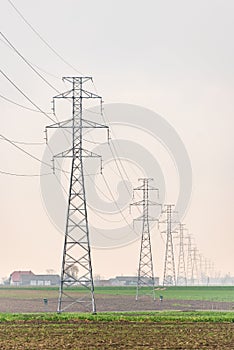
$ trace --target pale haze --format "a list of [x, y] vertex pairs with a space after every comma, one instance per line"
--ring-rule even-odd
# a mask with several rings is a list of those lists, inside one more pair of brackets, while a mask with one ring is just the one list
[[[1, 31], [29, 62], [59, 91], [66, 91], [69, 87], [60, 80], [64, 76], [78, 76], [79, 72], [93, 77], [96, 89], [106, 103], [129, 103], [149, 108], [165, 118], [178, 133], [184, 144], [190, 158], [193, 174], [193, 187], [191, 200], [184, 221], [195, 239], [199, 251], [208, 259], [214, 262], [216, 271], [234, 275], [233, 252], [234, 163], [233, 156], [234, 106], [233, 102], [234, 86], [234, 44], [233, 40], [234, 24], [234, 2], [230, 0], [207, 0], [188, 1], [148, 0], [144, 2], [136, 0], [64, 1], [32, 1], [28, 0], [12, 1], [27, 20], [54, 49], [78, 71], [73, 70], [54, 54], [25, 23], [7, 0], [2, 0], [0, 5]], [[18, 177], [0, 174], [1, 208], [0, 230], [1, 234], [1, 253], [0, 276], [7, 276], [14, 270], [31, 270], [36, 273], [44, 273], [48, 268], [60, 272], [63, 245], [63, 236], [56, 229], [45, 212], [41, 197], [40, 177]], [[0, 46], [1, 54], [1, 70], [44, 111], [51, 112], [51, 100], [57, 93], [40, 79], [4, 41], [1, 36]], [[45, 126], [52, 123], [42, 114], [23, 109], [0, 98], [1, 124], [0, 133], [12, 140], [28, 142], [43, 142]], [[115, 249], [92, 250], [94, 276], [110, 277], [117, 275], [136, 275], [140, 241], [124, 247]], [[40, 174], [40, 163], [30, 158], [1, 139], [1, 171], [22, 174]], [[20, 104], [36, 109], [0, 74], [0, 94]], [[162, 275], [164, 246], [158, 232], [153, 230], [153, 251], [155, 275]], [[20, 146], [41, 159], [46, 145]], [[164, 174], [172, 191], [176, 181], [172, 174]], [[167, 190], [167, 200], [172, 201], [175, 194]], [[60, 119], [71, 117], [60, 114]]]

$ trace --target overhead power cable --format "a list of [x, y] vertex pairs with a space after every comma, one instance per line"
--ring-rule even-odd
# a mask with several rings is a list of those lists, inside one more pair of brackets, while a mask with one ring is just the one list
[[[120, 158], [117, 152], [117, 150], [113, 142], [112, 145], [110, 143], [109, 146], [110, 150], [112, 154], [114, 162], [115, 162], [116, 166], [117, 169], [123, 182], [126, 189], [130, 196], [132, 196], [130, 190], [126, 184], [125, 179], [123, 175], [124, 172], [125, 176], [129, 182], [130, 184], [131, 182], [131, 181], [125, 169], [121, 159]], [[102, 112], [102, 116], [105, 123], [109, 122], [107, 121]], [[140, 213], [141, 211], [139, 207], [138, 206], [137, 209]], [[122, 171], [121, 172], [120, 165], [122, 169]], [[114, 135], [113, 131], [112, 134]], [[119, 165], [118, 163], [119, 161]], [[123, 170], [123, 174], [122, 172]]]
[[[24, 96], [29, 102], [33, 105], [43, 114], [54, 123], [55, 123], [55, 120], [52, 118], [37, 105], [15, 84], [0, 68], [0, 71], [5, 78]], [[8, 139], [2, 135], [0, 135], [2, 138], [10, 143], [21, 151], [29, 156], [34, 159], [50, 167], [51, 169], [51, 164], [43, 162], [41, 160], [30, 153], [26, 151], [20, 147], [16, 145], [16, 142], [14, 142]], [[54, 169], [61, 171], [67, 176], [65, 171], [55, 166]], [[55, 175], [57, 180], [61, 185], [63, 187], [56, 174]], [[56, 115], [55, 116], [56, 120], [58, 121], [58, 119]], [[52, 156], [53, 154], [50, 148]]]
[[[45, 142], [28, 142], [20, 141], [12, 140], [10, 141], [16, 144], [28, 145], [33, 146], [41, 145], [45, 145]], [[5, 140], [4, 138], [0, 137], [0, 139]]]
[[[58, 93], [60, 93], [60, 91], [58, 90], [51, 84], [34, 68], [32, 64], [30, 64], [28, 60], [25, 59], [25, 58], [14, 46], [2, 32], [0, 32], [0, 34], [5, 40], [8, 45], [21, 57], [24, 61], [39, 77], [48, 85], [54, 90]], [[56, 114], [54, 114], [56, 121], [59, 122], [58, 118], [57, 118]], [[45, 113], [45, 112], [41, 110], [41, 109], [37, 107], [44, 115]], [[68, 142], [68, 139], [64, 132], [63, 132], [65, 137], [67, 140]], [[51, 117], [51, 119], [55, 124], [55, 122]], [[30, 98], [30, 102], [32, 103], [32, 101]], [[22, 90], [19, 91], [22, 93]], [[37, 106], [34, 104], [33, 102], [34, 106]], [[14, 86], [16, 87], [15, 83]], [[46, 115], [48, 115], [47, 112]], [[5, 76], [6, 78], [6, 75]], [[24, 95], [25, 97], [25, 94]]]
[[[131, 193], [129, 189], [125, 183], [125, 180], [123, 176], [117, 161], [118, 160], [123, 171], [123, 172], [130, 183], [131, 183], [130, 179], [122, 163], [122, 161], [118, 155], [118, 153], [114, 143], [112, 143], [112, 147], [110, 143], [109, 144], [110, 150], [113, 156], [117, 168], [126, 188], [127, 192], [131, 195]], [[110, 122], [105, 114], [104, 110], [102, 108], [101, 115], [103, 120], [105, 124], [109, 124], [110, 126]], [[94, 88], [97, 94], [98, 94], [98, 91], [96, 86], [94, 82], [92, 81]], [[112, 129], [111, 133], [115, 136], [115, 135]], [[118, 143], [117, 139], [116, 140]], [[112, 148], [113, 146], [113, 150]], [[139, 208], [138, 209], [139, 211]]]
[[17, 89], [27, 100], [43, 114], [54, 123], [55, 123], [55, 120], [48, 115], [49, 114], [45, 112], [36, 104], [19, 88], [1, 69], [0, 68], [0, 73]]
[[46, 41], [37, 30], [34, 29], [34, 28], [29, 22], [18, 9], [12, 2], [13, 1], [8, 0], [9, 3], [14, 9], [21, 18], [29, 27], [37, 36], [60, 60], [79, 74], [84, 75], [83, 73], [79, 71], [66, 60], [65, 60], [63, 56], [62, 56]]
[[1, 31], [0, 34], [8, 44], [22, 59], [40, 78], [50, 87], [55, 91], [58, 93], [59, 93], [59, 90], [58, 90], [46, 79], [36, 70], [33, 66], [15, 47]]
[[131, 231], [132, 231], [137, 235], [138, 235], [134, 228], [130, 225], [126, 219], [126, 217], [123, 213], [121, 209], [117, 203], [114, 196], [108, 183], [104, 175], [102, 175], [103, 177], [103, 179], [108, 190], [110, 195], [112, 198], [113, 202], [114, 202], [116, 207], [119, 211], [119, 212], [121, 215], [123, 219], [129, 227]]
[[[60, 93], [60, 91], [56, 89], [53, 85], [48, 82], [48, 80], [43, 77], [29, 62], [29, 61], [25, 59], [25, 58], [14, 46], [2, 32], [0, 32], [0, 34], [5, 40], [8, 44], [23, 60], [42, 80], [54, 90], [58, 93]], [[58, 123], [59, 121], [57, 117], [55, 113], [54, 115]], [[68, 142], [68, 139], [63, 130], [64, 135]]]
[[8, 102], [9, 102], [20, 107], [28, 110], [33, 112], [42, 113], [41, 111], [34, 109], [31, 108], [20, 104], [6, 97], [1, 94], [0, 93], [0, 98], [1, 98], [7, 101]]
[[[1, 134], [0, 133], [0, 137], [11, 144], [13, 146], [19, 150], [23, 153], [35, 160], [51, 168], [51, 164], [44, 161], [40, 159], [31, 153], [27, 151], [21, 147], [19, 146], [13, 141]], [[60, 168], [55, 166], [54, 169], [62, 172], [66, 174], [68, 172]]]
[[25, 150], [21, 147], [17, 145], [12, 141], [6, 137], [4, 135], [0, 134], [0, 137], [11, 144], [13, 146], [30, 157], [39, 162], [45, 165], [50, 167], [51, 169], [51, 164], [45, 162], [41, 160], [37, 157], [29, 152]]
[[[13, 141], [4, 136], [5, 135], [0, 134], [0, 137], [4, 140], [8, 142], [13, 146], [30, 157], [39, 162], [45, 165], [50, 167], [51, 169], [51, 165], [48, 163], [44, 162], [32, 154], [26, 151], [22, 148], [19, 146], [15, 144], [17, 143]], [[4, 175], [7, 175], [21, 177], [35, 177], [46, 176], [52, 174], [52, 171], [51, 173], [39, 174], [22, 174], [10, 172], [5, 172], [7, 171], [0, 170], [0, 173]]]
[[[50, 72], [49, 72], [43, 68], [37, 65], [30, 60], [27, 61], [31, 64], [31, 65], [35, 67], [44, 73], [56, 79], [61, 81], [61, 78], [55, 75]], [[13, 50], [11, 46], [4, 40], [0, 38], [0, 41], [6, 46], [10, 49]]]
[[43, 174], [22, 174], [10, 172], [8, 172], [0, 170], [0, 174], [11, 176], [20, 177], [39, 177], [51, 175], [53, 174], [52, 172]]

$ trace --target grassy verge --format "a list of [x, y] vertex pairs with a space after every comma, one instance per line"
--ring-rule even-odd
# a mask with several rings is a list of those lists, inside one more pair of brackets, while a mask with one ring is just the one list
[[167, 312], [161, 311], [159, 312], [125, 312], [99, 313], [96, 315], [85, 313], [64, 313], [60, 314], [52, 313], [24, 314], [14, 314], [4, 313], [0, 314], [0, 323], [20, 321], [25, 321], [25, 322], [34, 320], [35, 321], [53, 322], [76, 321], [82, 320], [87, 321], [116, 322], [120, 321], [133, 322], [234, 322], [234, 312], [212, 312], [208, 311], [196, 312], [198, 311], [190, 312], [183, 312], [179, 311]]

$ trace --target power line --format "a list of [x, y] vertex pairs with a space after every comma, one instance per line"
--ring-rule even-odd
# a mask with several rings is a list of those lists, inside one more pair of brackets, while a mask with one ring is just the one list
[[[4, 140], [8, 142], [13, 146], [28, 156], [41, 163], [47, 166], [51, 167], [51, 165], [41, 160], [32, 154], [27, 151], [26, 151], [22, 148], [19, 146], [15, 144], [17, 143], [13, 141], [4, 136], [5, 135], [0, 134], [0, 137]], [[12, 172], [8, 172], [1, 170], [0, 169], [0, 173], [4, 175], [8, 175], [22, 177], [37, 177], [44, 176], [52, 174], [53, 173], [37, 174], [20, 174]]]
[[[130, 179], [125, 169], [119, 156], [116, 148], [113, 142], [112, 143], [112, 147], [110, 143], [109, 144], [110, 150], [112, 154], [114, 160], [116, 164], [116, 166], [123, 181], [125, 187], [130, 196], [131, 196], [131, 193], [125, 182], [125, 180], [123, 176], [117, 161], [118, 160], [123, 171], [128, 181], [131, 183]], [[102, 107], [101, 110], [101, 115], [103, 119], [104, 122], [109, 124], [110, 126], [110, 123]], [[97, 88], [94, 82], [92, 81], [96, 93], [98, 92]], [[114, 136], [116, 136], [115, 135], [112, 129], [111, 132]], [[141, 211], [139, 210], [141, 209], [137, 208], [139, 212]], [[116, 137], [116, 142], [118, 143], [117, 139]], [[133, 172], [137, 175], [135, 172], [135, 171]], [[113, 150], [112, 148], [113, 146]]]
[[[59, 77], [51, 73], [39, 66], [34, 63], [30, 60], [28, 60], [29, 63], [44, 73], [51, 76], [52, 77], [58, 80], [62, 80]], [[12, 48], [7, 42], [0, 38], [0, 41], [6, 46], [10, 49], [12, 49]]]
[[[15, 51], [34, 72], [48, 85], [54, 90], [58, 93], [59, 93], [59, 90], [58, 90], [43, 77], [29, 62], [29, 61], [25, 59], [25, 58], [13, 45], [6, 37], [1, 31], [0, 34], [6, 41], [9, 46]], [[43, 111], [37, 106], [37, 107], [41, 113], [42, 112], [44, 114], [46, 113]], [[58, 123], [58, 119], [54, 112], [54, 114], [55, 118]], [[54, 122], [55, 122], [52, 118], [50, 119]], [[66, 135], [64, 135], [66, 139], [67, 139]], [[22, 90], [19, 91], [22, 93]], [[29, 101], [32, 103], [32, 100]], [[14, 86], [16, 87], [15, 83]], [[11, 83], [13, 83], [12, 80]], [[34, 103], [33, 104], [36, 106]], [[24, 95], [25, 97], [25, 94]], [[47, 116], [47, 113], [46, 114]]]
[[132, 231], [138, 236], [137, 232], [136, 232], [128, 222], [121, 209], [117, 203], [114, 196], [108, 183], [104, 175], [102, 175], [103, 177], [103, 179], [108, 190], [116, 207], [119, 211], [123, 219], [129, 227], [131, 230]]
[[0, 137], [11, 144], [13, 146], [30, 157], [39, 162], [47, 166], [51, 167], [51, 164], [45, 162], [41, 160], [37, 157], [25, 150], [6, 137], [4, 135], [0, 134]]
[[[52, 118], [37, 105], [15, 84], [0, 68], [0, 71], [5, 78], [24, 96], [29, 102], [33, 105], [43, 114], [54, 123], [55, 123], [55, 120]], [[18, 142], [12, 142], [14, 141], [10, 140], [2, 135], [0, 135], [2, 138], [10, 143], [21, 151], [29, 156], [34, 159], [50, 167], [51, 169], [51, 164], [43, 162], [41, 160], [30, 153], [26, 151], [20, 147], [15, 144]], [[66, 176], [66, 171], [62, 170], [61, 168], [55, 167], [53, 168], [60, 171], [62, 171]], [[58, 181], [62, 187], [64, 187], [63, 186], [57, 177], [57, 175], [55, 175]], [[52, 155], [53, 155], [53, 153], [50, 148], [49, 148]], [[56, 115], [55, 116], [55, 117], [58, 122], [58, 119]], [[27, 144], [25, 143], [21, 142], [23, 143], [21, 144]]]
[[[28, 156], [37, 161], [51, 168], [51, 164], [43, 161], [31, 153], [25, 150], [21, 147], [19, 146], [13, 141], [1, 134], [0, 133], [0, 137], [4, 140], [8, 142], [13, 146]], [[57, 170], [63, 172], [64, 174], [68, 173], [68, 172], [58, 167], [54, 167], [54, 170]]]
[[[20, 141], [12, 140], [10, 141], [16, 144], [28, 145], [33, 146], [41, 145], [45, 145], [45, 143], [43, 142], [28, 142]], [[0, 139], [4, 140], [6, 139], [2, 138]]]
[[13, 1], [8, 0], [9, 4], [11, 5], [21, 18], [30, 28], [39, 38], [59, 59], [63, 61], [63, 63], [64, 63], [75, 71], [79, 74], [84, 75], [82, 72], [80, 72], [66, 60], [44, 39], [38, 31], [34, 29], [34, 28], [29, 22], [18, 9], [12, 2]]
[[[30, 28], [40, 39], [49, 49], [67, 65], [71, 68], [75, 70], [77, 72], [82, 75], [84, 75], [84, 74], [80, 72], [68, 62], [49, 44], [48, 43], [39, 33], [39, 32], [34, 29], [34, 28], [26, 19], [14, 4], [9, 0], [8, 1], [18, 14], [23, 20]], [[126, 185], [120, 169], [115, 158], [116, 158], [111, 146], [110, 145], [111, 152], [113, 156], [116, 163], [116, 165], [121, 176], [125, 186], [129, 194], [130, 194], [130, 191]], [[117, 157], [117, 158], [119, 161], [124, 173], [129, 181], [130, 183], [130, 180], [126, 171], [121, 161], [118, 156]], [[117, 151], [114, 145], [113, 145], [116, 155], [117, 155]], [[15, 49], [11, 43], [9, 42], [10, 45], [14, 49]], [[96, 90], [97, 90], [95, 86], [94, 84], [95, 91]], [[34, 71], [36, 70], [32, 67]], [[22, 55], [20, 55], [23, 59]], [[6, 38], [7, 42], [8, 42], [8, 41]]]
[[[53, 86], [39, 73], [37, 71], [24, 57], [11, 43], [1, 31], [0, 34], [1, 35], [11, 47], [24, 61], [43, 81], [58, 93], [59, 93], [59, 90], [58, 90]], [[37, 109], [45, 115], [48, 116], [48, 114], [43, 111], [30, 99], [9, 79], [3, 72], [3, 71], [0, 72], [19, 90], [32, 104], [37, 107]], [[58, 119], [56, 115], [54, 114], [56, 121], [58, 121]], [[54, 123], [56, 122], [53, 119], [49, 117]], [[66, 138], [67, 139], [66, 135], [64, 135]]]
[[[131, 181], [126, 171], [118, 154], [117, 150], [115, 146], [112, 141], [112, 145], [109, 143], [110, 150], [117, 168], [121, 178], [123, 182], [126, 189], [130, 196], [132, 195], [128, 187], [125, 182], [125, 180], [124, 178], [121, 170], [120, 167], [121, 166], [122, 169], [128, 181], [131, 183]], [[101, 114], [101, 115], [105, 123], [109, 122], [107, 117], [104, 115], [103, 110]], [[138, 206], [137, 209], [140, 213], [140, 210]], [[114, 136], [115, 136], [113, 132], [114, 131], [111, 131]], [[117, 143], [117, 138], [116, 141]], [[113, 150], [112, 148], [113, 146]], [[118, 165], [118, 161], [119, 163]], [[96, 87], [95, 88], [96, 90]]]
[[61, 81], [61, 78], [50, 72], [49, 72], [43, 68], [32, 62], [28, 60], [29, 63], [31, 63], [31, 65], [35, 66], [35, 67], [44, 73], [60, 81]]
[[40, 78], [50, 87], [58, 93], [59, 93], [59, 90], [58, 90], [46, 79], [32, 66], [29, 62], [15, 47], [1, 31], [0, 34], [6, 41], [10, 46], [22, 59]]
[[103, 144], [103, 142], [101, 143], [102, 142], [97, 142], [85, 139], [84, 137], [83, 140], [83, 141], [94, 144], [99, 145]]
[[[34, 32], [55, 54], [67, 64], [75, 70], [78, 71], [73, 67], [60, 56], [41, 36], [31, 25], [24, 17], [19, 11], [12, 3], [10, 0], [7, 1], [11, 4], [11, 5], [17, 12], [24, 21]], [[8, 43], [13, 49], [33, 70], [36, 74], [38, 74], [48, 85], [48, 83], [32, 66], [19, 52], [10, 42], [2, 33], [1, 34]], [[123, 180], [122, 174], [115, 158], [115, 156], [111, 148], [112, 147], [110, 147], [112, 154], [116, 163], [116, 165]], [[128, 176], [121, 162], [120, 161], [121, 166], [127, 177], [129, 177]], [[125, 183], [124, 181], [124, 183], [126, 188], [130, 195], [130, 192]], [[117, 152], [115, 148], [116, 154]], [[51, 86], [50, 82], [49, 85]], [[121, 160], [119, 159], [118, 159], [119, 161]], [[129, 178], [128, 179], [130, 182]]]
[[20, 107], [28, 110], [33, 112], [42, 113], [41, 111], [37, 110], [31, 108], [20, 104], [6, 97], [1, 94], [0, 93], [0, 98], [1, 98], [7, 101], [8, 102], [9, 102]]
[[0, 73], [17, 89], [27, 100], [43, 114], [54, 123], [55, 123], [55, 120], [52, 118], [45, 112], [36, 104], [17, 86], [4, 72], [0, 69]]
[[51, 175], [54, 173], [50, 172], [52, 173], [38, 174], [22, 174], [10, 172], [8, 172], [0, 170], [0, 174], [12, 176], [19, 177], [39, 177]]

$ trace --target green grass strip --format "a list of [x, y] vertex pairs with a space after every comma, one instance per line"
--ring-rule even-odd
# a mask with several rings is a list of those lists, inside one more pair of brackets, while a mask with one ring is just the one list
[[25, 314], [16, 314], [4, 313], [0, 314], [0, 323], [20, 321], [37, 321], [54, 322], [75, 321], [82, 320], [86, 321], [115, 322], [121, 321], [132, 322], [234, 322], [234, 312], [200, 311], [189, 312], [175, 311], [161, 311], [157, 312], [123, 312], [101, 313], [94, 315], [86, 313], [64, 313], [60, 314], [54, 313], [47, 313]]

